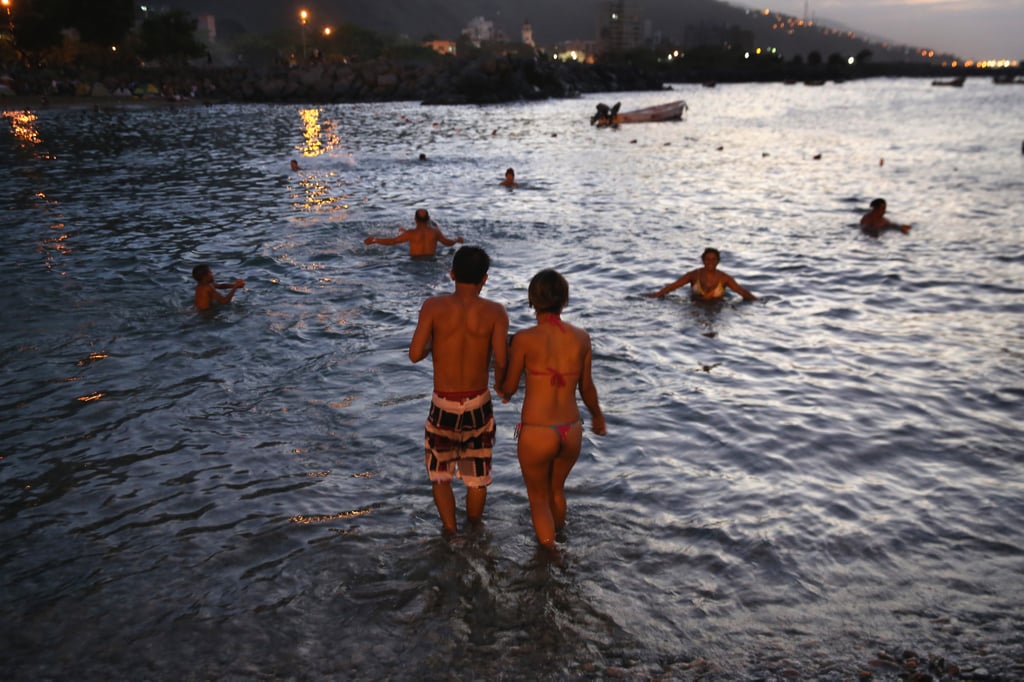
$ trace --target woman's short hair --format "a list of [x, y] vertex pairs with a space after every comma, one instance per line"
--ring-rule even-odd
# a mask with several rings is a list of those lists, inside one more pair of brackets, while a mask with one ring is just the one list
[[537, 273], [531, 280], [528, 290], [529, 303], [537, 312], [558, 314], [562, 311], [569, 299], [569, 287], [565, 278], [554, 269], [546, 269]]

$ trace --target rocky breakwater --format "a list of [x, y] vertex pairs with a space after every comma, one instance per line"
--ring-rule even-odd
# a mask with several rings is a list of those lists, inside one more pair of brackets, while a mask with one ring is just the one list
[[361, 62], [313, 65], [299, 68], [258, 70], [252, 69], [232, 69], [202, 74], [213, 87], [206, 95], [212, 99], [259, 102], [311, 102], [315, 103], [373, 101], [418, 100], [431, 104], [479, 104], [570, 97], [589, 92], [662, 89], [662, 83], [658, 77], [627, 65], [588, 65], [524, 58], [493, 57], [469, 60], [449, 59], [430, 61], [399, 61], [384, 59]]

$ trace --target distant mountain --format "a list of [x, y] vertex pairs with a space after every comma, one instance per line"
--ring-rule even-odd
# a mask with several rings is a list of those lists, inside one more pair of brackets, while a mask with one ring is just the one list
[[[518, 38], [523, 21], [530, 20], [538, 44], [548, 45], [570, 40], [593, 39], [597, 29], [599, 14], [606, 3], [595, 0], [373, 0], [313, 0], [302, 5], [311, 13], [313, 26], [354, 23], [379, 32], [404, 35], [416, 40], [430, 34], [451, 38], [457, 37], [470, 20], [479, 16], [491, 21], [510, 38]], [[159, 6], [185, 10], [194, 15], [207, 14], [241, 24], [247, 31], [261, 33], [272, 32], [298, 23], [296, 4], [270, 0], [164, 0]], [[626, 1], [627, 12], [636, 12], [660, 26], [673, 26], [681, 32], [687, 22], [734, 22], [746, 14], [745, 10], [714, 0], [646, 0], [643, 4]]]
[[[600, 16], [609, 3], [596, 0], [363, 0], [311, 0], [303, 6], [311, 13], [310, 30], [319, 31], [323, 26], [353, 23], [382, 33], [402, 35], [417, 41], [427, 36], [456, 39], [472, 18], [482, 17], [490, 21], [511, 40], [518, 40], [523, 22], [529, 20], [537, 46], [548, 47], [571, 40], [593, 40], [597, 35]], [[810, 53], [855, 55], [869, 49], [876, 60], [916, 59], [913, 51], [863, 37], [850, 30], [820, 26], [810, 28], [794, 26], [795, 19], [772, 15], [714, 0], [649, 0], [625, 2], [625, 12], [640, 17], [646, 39], [651, 43], [690, 48], [703, 44], [720, 44], [742, 32], [750, 32], [751, 47], [776, 47], [785, 59]], [[185, 10], [194, 15], [213, 14], [222, 34], [239, 32], [268, 33], [294, 29], [298, 24], [297, 4], [268, 0], [164, 0], [163, 6]]]

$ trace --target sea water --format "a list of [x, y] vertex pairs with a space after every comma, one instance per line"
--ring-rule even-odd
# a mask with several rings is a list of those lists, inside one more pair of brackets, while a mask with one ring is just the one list
[[[0, 131], [3, 172], [0, 481], [0, 676], [6, 679], [352, 679], [356, 680], [851, 679], [863, 671], [895, 678], [905, 651], [958, 666], [964, 677], [1008, 679], [1024, 677], [1024, 246], [1023, 88], [978, 78], [955, 90], [912, 78], [814, 86], [749, 83], [481, 107], [432, 107], [415, 103], [5, 108]], [[447, 234], [486, 248], [493, 260], [484, 295], [507, 305], [513, 331], [533, 323], [525, 288], [538, 269], [557, 268], [572, 287], [564, 319], [589, 330], [608, 436], [590, 434], [567, 484], [568, 522], [557, 557], [537, 551], [511, 434], [522, 395], [499, 407], [493, 476], [483, 526], [443, 539], [423, 464], [422, 429], [432, 386], [429, 362], [410, 364], [406, 353], [422, 300], [451, 290], [449, 248], [429, 262], [410, 262], [404, 247], [365, 246], [364, 237], [395, 235], [424, 207]], [[644, 297], [694, 268], [708, 245], [722, 250], [721, 268], [760, 299], [698, 305], [682, 289], [661, 300]], [[685, 121], [595, 129], [587, 123], [599, 100], [631, 109], [681, 98], [689, 103]], [[207, 262], [220, 281], [247, 280], [232, 304], [207, 315], [193, 310], [191, 268]], [[912, 231], [865, 235], [856, 223], [874, 197], [887, 198], [890, 217]], [[507, 166], [515, 168], [519, 188], [499, 187]]]

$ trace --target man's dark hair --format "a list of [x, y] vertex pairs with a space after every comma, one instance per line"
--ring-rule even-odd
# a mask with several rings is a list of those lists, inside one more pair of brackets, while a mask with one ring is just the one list
[[482, 283], [489, 270], [490, 260], [488, 255], [482, 248], [473, 246], [463, 246], [454, 254], [452, 269], [456, 282], [466, 284], [478, 284]]
[[531, 280], [528, 291], [530, 305], [538, 312], [560, 314], [569, 299], [569, 285], [563, 276], [553, 269], [546, 269], [537, 273]]
[[204, 264], [200, 264], [195, 266], [192, 271], [192, 275], [196, 281], [201, 281], [209, 273], [210, 269], [209, 265]]
[[422, 209], [417, 209], [414, 215], [415, 220], [419, 222], [430, 222], [430, 217], [427, 209]]

